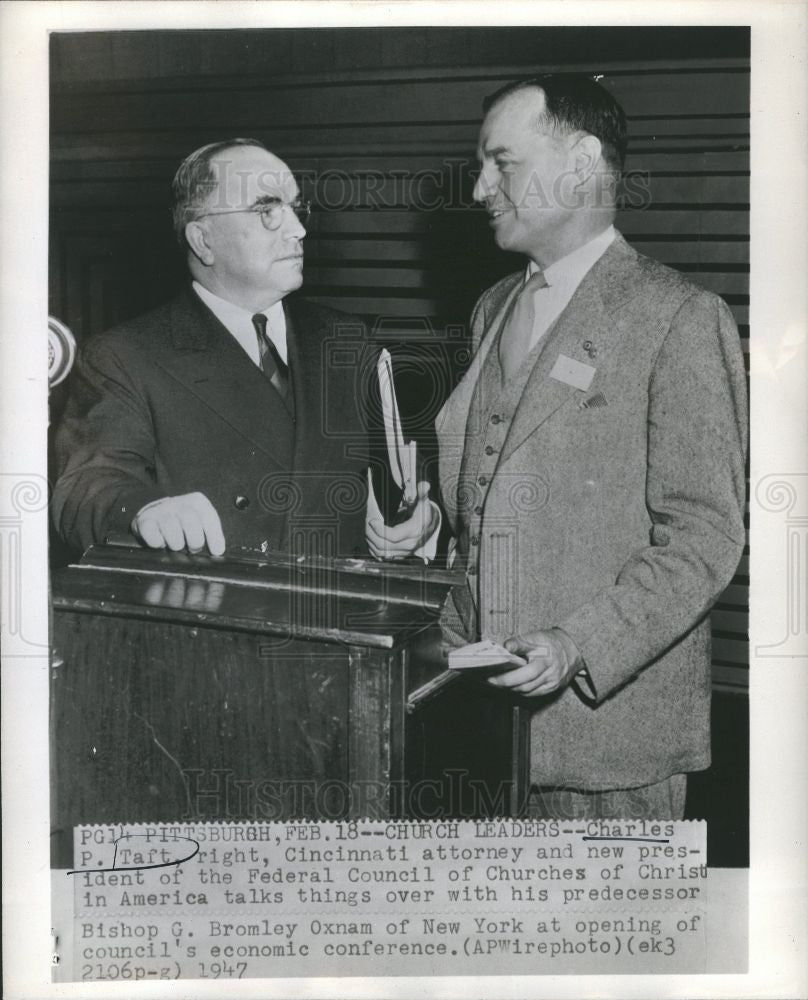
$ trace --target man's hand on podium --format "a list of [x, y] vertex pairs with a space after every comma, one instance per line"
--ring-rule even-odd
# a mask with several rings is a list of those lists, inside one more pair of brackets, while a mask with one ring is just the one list
[[436, 542], [436, 537], [440, 527], [440, 512], [436, 505], [429, 500], [430, 484], [426, 481], [420, 481], [417, 488], [417, 502], [409, 519], [398, 525], [389, 526], [379, 517], [368, 519], [366, 527], [366, 537], [369, 550], [373, 557], [380, 560], [400, 560], [412, 555], [420, 555], [426, 558], [433, 558], [435, 545], [431, 545], [432, 553], [418, 551], [431, 542]]
[[219, 515], [209, 499], [201, 492], [163, 498], [146, 505], [137, 514], [131, 524], [132, 533], [150, 548], [168, 548], [174, 551], [180, 551], [186, 548], [192, 553], [199, 552], [207, 548], [212, 555], [222, 555], [225, 550], [225, 541]]

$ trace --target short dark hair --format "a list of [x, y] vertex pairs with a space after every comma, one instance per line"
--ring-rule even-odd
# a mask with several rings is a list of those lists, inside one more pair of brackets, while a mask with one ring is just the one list
[[619, 173], [623, 170], [627, 146], [627, 133], [626, 117], [622, 107], [612, 94], [593, 78], [582, 74], [546, 74], [510, 83], [486, 98], [482, 109], [487, 113], [493, 106], [512, 93], [525, 89], [539, 89], [544, 93], [546, 109], [539, 123], [552, 125], [566, 132], [583, 131], [600, 139], [604, 158], [610, 167]]
[[185, 228], [188, 222], [193, 221], [218, 183], [217, 179], [210, 165], [213, 157], [230, 148], [240, 146], [252, 146], [262, 149], [267, 149], [262, 142], [253, 138], [234, 138], [210, 143], [195, 150], [184, 159], [177, 170], [172, 183], [173, 204], [172, 209], [173, 225], [177, 239], [181, 244], [185, 243]]

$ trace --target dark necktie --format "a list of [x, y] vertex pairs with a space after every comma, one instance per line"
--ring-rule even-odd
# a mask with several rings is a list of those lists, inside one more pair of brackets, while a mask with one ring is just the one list
[[262, 313], [257, 313], [251, 318], [256, 331], [259, 353], [259, 366], [264, 374], [281, 396], [285, 399], [288, 393], [289, 383], [288, 367], [281, 357], [274, 344], [267, 334], [267, 316]]
[[529, 351], [536, 317], [536, 295], [540, 289], [548, 287], [543, 271], [537, 271], [526, 283], [516, 297], [504, 325], [499, 344], [499, 356], [504, 381], [508, 381], [516, 374]]

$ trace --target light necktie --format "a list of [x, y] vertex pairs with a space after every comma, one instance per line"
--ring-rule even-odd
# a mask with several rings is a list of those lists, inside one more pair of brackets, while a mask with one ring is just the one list
[[256, 332], [259, 352], [259, 367], [274, 387], [284, 399], [288, 395], [289, 379], [288, 367], [281, 357], [274, 344], [267, 334], [267, 316], [262, 313], [257, 313], [251, 318]]
[[536, 295], [540, 289], [549, 287], [543, 272], [538, 270], [525, 284], [514, 300], [504, 325], [499, 344], [499, 357], [504, 381], [508, 381], [516, 374], [529, 351], [536, 319]]

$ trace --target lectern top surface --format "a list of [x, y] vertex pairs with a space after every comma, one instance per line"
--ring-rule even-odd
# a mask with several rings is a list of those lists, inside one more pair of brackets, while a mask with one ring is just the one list
[[434, 621], [449, 585], [457, 581], [457, 574], [411, 565], [404, 566], [278, 554], [258, 559], [215, 557], [114, 546], [92, 546], [76, 565], [53, 572], [53, 609], [159, 621], [386, 648], [394, 648]]

